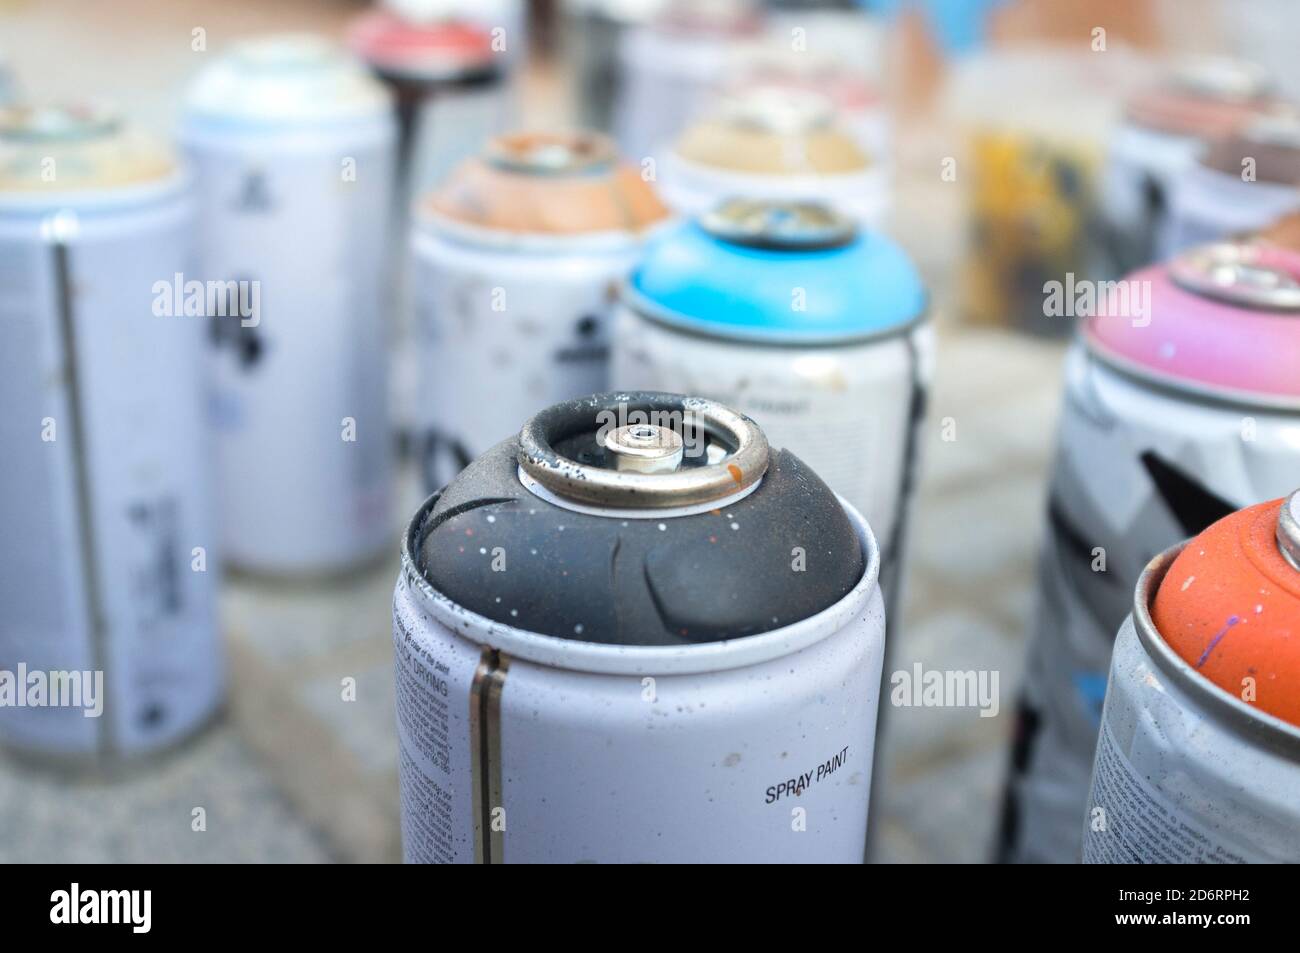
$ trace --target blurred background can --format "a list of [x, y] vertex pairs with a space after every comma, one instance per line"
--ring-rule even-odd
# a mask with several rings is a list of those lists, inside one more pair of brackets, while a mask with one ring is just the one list
[[763, 37], [762, 18], [753, 0], [718, 0], [705, 4], [682, 0], [666, 0], [647, 22], [622, 34], [619, 61], [621, 80], [614, 118], [615, 135], [621, 152], [635, 162], [655, 154], [698, 114], [729, 74], [740, 51]]
[[998, 850], [1003, 860], [1071, 862], [1078, 859], [1078, 825], [1100, 718], [1114, 633], [1127, 612], [1132, 584], [1154, 556], [1244, 505], [1284, 493], [1300, 470], [1300, 283], [1300, 254], [1260, 244], [1223, 243], [1200, 247], [1169, 263], [1137, 272], [1115, 287], [1113, 298], [1101, 299], [1067, 360], [1065, 395], [1048, 504], [1047, 536], [1040, 563], [1038, 605], [1030, 645]]
[[621, 51], [625, 36], [655, 15], [667, 0], [563, 0], [563, 53], [572, 66], [572, 97], [578, 104], [578, 119], [581, 127], [608, 134], [613, 134], [615, 111], [622, 87]]
[[654, 239], [626, 285], [615, 325], [613, 380], [623, 386], [699, 394], [721, 401], [759, 419], [772, 441], [797, 453], [833, 488], [864, 514], [880, 541], [882, 587], [889, 610], [895, 610], [909, 503], [917, 478], [918, 436], [933, 366], [933, 332], [926, 318], [926, 296], [921, 280], [905, 253], [884, 237], [860, 230], [846, 217], [818, 204], [733, 200]]
[[661, 179], [664, 198], [680, 215], [696, 215], [712, 209], [719, 201], [735, 197], [792, 201], [820, 201], [848, 213], [869, 227], [881, 227], [889, 209], [889, 171], [864, 149], [861, 140], [840, 126], [834, 101], [819, 92], [785, 83], [750, 87], [719, 99], [708, 115], [684, 130], [662, 159]]
[[1044, 46], [993, 53], [981, 52], [963, 59], [949, 77], [945, 108], [963, 134], [959, 149], [937, 159], [937, 177], [964, 188], [967, 211], [965, 259], [960, 263], [960, 299], [963, 318], [977, 324], [1001, 326], [1061, 338], [1070, 334], [1072, 323], [1044, 315], [1044, 285], [1069, 273], [1090, 278], [1101, 263], [1100, 186], [1105, 141], [1115, 119], [1115, 99], [1131, 77], [1131, 63], [1118, 48], [1105, 53], [1071, 52]]
[[894, 146], [893, 122], [883, 93], [883, 36], [881, 26], [859, 12], [802, 10], [769, 16], [766, 38], [738, 52], [731, 75], [722, 87], [723, 92], [741, 92], [750, 88], [766, 86], [811, 91], [829, 98], [842, 127], [857, 139], [865, 153], [880, 165], [889, 166]]
[[[192, 733], [215, 713], [224, 695], [224, 667], [216, 618], [217, 559], [204, 366], [202, 301], [187, 309], [182, 283], [193, 274], [193, 213], [184, 177], [171, 153], [125, 129], [117, 118], [102, 111], [71, 107], [0, 110], [0, 319], [6, 331], [0, 354], [0, 443], [6, 450], [0, 473], [0, 606], [0, 670], [102, 674], [101, 717], [88, 717], [77, 707], [0, 707], [0, 738], [13, 747], [54, 758], [84, 761], [138, 755], [169, 745]], [[86, 681], [83, 700], [95, 691]]]
[[792, 454], [770, 447], [754, 421], [712, 401], [664, 394], [614, 392], [547, 407], [420, 507], [407, 532], [393, 610], [401, 768], [403, 848], [409, 862], [858, 862], [862, 858], [884, 637], [876, 545], [868, 525]]
[[472, 154], [480, 143], [506, 126], [509, 120], [509, 93], [506, 83], [516, 44], [522, 47], [526, 37], [511, 33], [511, 3], [485, 3], [470, 16], [470, 4], [433, 4], [443, 9], [418, 18], [402, 15], [401, 4], [389, 4], [362, 15], [349, 27], [349, 45], [393, 94], [398, 116], [399, 176], [403, 207], [443, 178], [460, 161]]
[[225, 555], [238, 567], [274, 574], [309, 575], [337, 572], [369, 560], [391, 545], [391, 437], [388, 413], [386, 315], [391, 302], [384, 251], [393, 177], [394, 125], [386, 92], [359, 66], [321, 38], [288, 34], [247, 41], [203, 71], [189, 90], [181, 136], [194, 166], [200, 222], [202, 276], [207, 280], [239, 282], [244, 320], [212, 322], [212, 342], [217, 386], [216, 413]]
[[1103, 176], [1101, 203], [1106, 233], [1107, 273], [1119, 277], [1157, 260], [1157, 242], [1168, 226], [1171, 199], [1176, 183], [1194, 167], [1211, 143], [1239, 132], [1250, 121], [1276, 105], [1268, 79], [1260, 68], [1242, 61], [1222, 59], [1198, 59], [1174, 65], [1155, 83], [1141, 90], [1126, 102], [1124, 119], [1110, 136]]
[[18, 99], [18, 93], [17, 84], [9, 63], [4, 54], [0, 51], [0, 106], [8, 105]]
[[1257, 118], [1238, 133], [1212, 143], [1195, 166], [1179, 179], [1171, 195], [1169, 216], [1159, 242], [1159, 254], [1162, 259], [1194, 245], [1260, 229], [1283, 215], [1300, 209], [1300, 114], [1285, 109]]
[[[415, 200], [481, 148], [482, 143], [510, 125], [513, 109], [508, 82], [516, 45], [522, 46], [525, 38], [504, 24], [514, 22], [511, 3], [486, 3], [471, 12], [469, 4], [393, 3], [358, 16], [349, 29], [349, 45], [392, 92], [398, 121], [397, 170], [394, 211], [390, 223], [392, 286], [391, 332], [393, 339], [390, 386], [392, 419], [404, 454], [413, 448], [418, 410], [420, 368], [415, 338], [408, 243]], [[410, 18], [421, 11], [404, 9], [409, 6], [433, 6], [422, 18]]]
[[480, 157], [465, 163], [420, 205], [412, 235], [418, 347], [420, 352], [422, 460], [427, 490], [435, 490], [487, 448], [510, 435], [537, 407], [608, 387], [609, 320], [619, 285], [631, 268], [645, 232], [667, 213], [637, 168], [620, 162], [610, 140], [594, 134], [517, 134], [495, 138]]
[[1146, 568], [1137, 585], [1135, 604], [1116, 641], [1086, 812], [1082, 812], [1084, 863], [1294, 863], [1300, 860], [1300, 649], [1294, 637], [1300, 629], [1300, 492], [1287, 499], [1260, 504], [1228, 516], [1183, 546], [1166, 551]]

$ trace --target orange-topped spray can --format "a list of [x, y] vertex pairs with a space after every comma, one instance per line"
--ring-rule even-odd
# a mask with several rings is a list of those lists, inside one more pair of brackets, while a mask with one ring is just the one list
[[1239, 511], [1152, 561], [1139, 580], [1133, 612], [1120, 631], [1114, 653], [1083, 836], [1084, 862], [1246, 863], [1300, 861], [1300, 493]]
[[419, 204], [413, 234], [416, 337], [421, 372], [418, 429], [427, 489], [438, 489], [472, 459], [508, 435], [539, 407], [608, 388], [608, 325], [618, 289], [638, 253], [643, 235], [668, 214], [638, 168], [620, 161], [610, 139], [591, 133], [518, 133], [492, 139], [479, 156], [465, 162]]

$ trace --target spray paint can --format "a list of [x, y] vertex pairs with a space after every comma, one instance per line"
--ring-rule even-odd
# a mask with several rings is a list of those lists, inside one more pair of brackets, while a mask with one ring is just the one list
[[881, 227], [889, 210], [890, 187], [888, 169], [872, 160], [855, 137], [838, 126], [833, 101], [816, 91], [776, 85], [756, 86], [722, 99], [711, 116], [687, 128], [662, 160], [661, 181], [664, 198], [681, 215], [698, 215], [710, 210], [722, 201], [733, 197], [826, 203], [846, 212], [868, 227]]
[[1071, 863], [1078, 858], [1078, 818], [1082, 815], [1115, 632], [1130, 607], [1128, 595], [1149, 559], [1242, 506], [1287, 492], [1300, 462], [1300, 254], [1264, 245], [1224, 243], [1200, 247], [1170, 262], [1135, 273], [1116, 288], [1117, 300], [1083, 323], [1081, 339], [1069, 356], [1057, 452], [1049, 493], [1047, 534], [1040, 564], [1038, 600], [1017, 727], [999, 851], [1004, 860]]
[[624, 33], [620, 57], [622, 81], [615, 113], [615, 133], [621, 152], [637, 161], [657, 153], [696, 117], [712, 96], [716, 95], [742, 51], [762, 36], [762, 19], [752, 0], [717, 0], [706, 5], [685, 0], [670, 0], [652, 21]]
[[1300, 661], [1295, 636], [1300, 630], [1300, 492], [1286, 499], [1260, 504], [1226, 517], [1186, 544], [1167, 551], [1151, 563], [1139, 579], [1133, 611], [1117, 637], [1083, 829], [1084, 863], [1294, 863], [1300, 861]]
[[[878, 86], [861, 60], [861, 48], [847, 48], [847, 41], [860, 40], [862, 49], [873, 46], [874, 31], [850, 30], [845, 45], [814, 54], [811, 50], [800, 52], [790, 50], [788, 33], [780, 45], [775, 38], [739, 55], [735, 81], [726, 87], [726, 94], [735, 95], [757, 88], [787, 89], [817, 94], [829, 100], [839, 126], [857, 142], [861, 151], [876, 165], [889, 169], [893, 144], [892, 121]], [[863, 17], [849, 14], [845, 26], [866, 25]], [[828, 22], [821, 25], [827, 31], [842, 17], [831, 15]], [[795, 17], [803, 24], [805, 14]], [[790, 29], [804, 29], [801, 24]]]
[[394, 127], [386, 93], [361, 67], [322, 40], [308, 36], [277, 36], [244, 43], [203, 71], [189, 91], [181, 135], [194, 167], [201, 231], [200, 268], [204, 278], [237, 288], [240, 320], [214, 319], [211, 340], [217, 387], [216, 418], [225, 554], [241, 568], [274, 574], [311, 575], [342, 571], [374, 557], [391, 545], [391, 448], [387, 390], [385, 238], [391, 202]]
[[858, 862], [862, 856], [884, 635], [875, 543], [868, 525], [789, 451], [772, 448], [752, 420], [712, 401], [664, 394], [619, 393], [578, 399], [544, 409], [422, 506], [408, 529], [394, 607], [403, 845], [407, 861], [483, 862]]
[[422, 372], [422, 457], [427, 489], [437, 489], [477, 456], [512, 433], [538, 407], [608, 387], [608, 327], [618, 286], [630, 269], [646, 231], [667, 213], [638, 171], [619, 162], [611, 142], [593, 134], [516, 134], [493, 139], [481, 157], [466, 163], [421, 205], [413, 235], [417, 336]]
[[880, 235], [858, 230], [852, 221], [819, 204], [732, 200], [655, 238], [627, 282], [615, 324], [613, 379], [630, 387], [704, 394], [759, 419], [773, 442], [793, 450], [867, 518], [882, 545], [881, 577], [887, 606], [893, 613], [905, 538], [906, 516], [917, 477], [918, 435], [933, 365], [933, 330], [925, 319], [926, 296], [918, 274], [902, 250]]
[[1171, 197], [1176, 182], [1194, 167], [1209, 143], [1235, 134], [1274, 105], [1267, 76], [1254, 65], [1235, 60], [1209, 59], [1183, 63], [1156, 85], [1142, 90], [1127, 102], [1123, 121], [1111, 136], [1101, 183], [1102, 217], [1111, 274], [1121, 276], [1156, 261], [1157, 237], [1168, 228]]
[[[511, 46], [523, 43], [523, 36], [512, 36], [505, 25], [491, 23], [492, 14], [482, 24], [460, 17], [413, 21], [381, 8], [358, 17], [349, 30], [349, 45], [393, 94], [399, 121], [399, 160], [405, 205], [439, 181], [484, 140], [502, 129], [507, 119], [506, 74]], [[501, 22], [508, 19], [505, 9], [499, 11]]]
[[1300, 118], [1282, 112], [1256, 119], [1242, 133], [1211, 143], [1201, 160], [1177, 182], [1172, 192], [1168, 222], [1159, 242], [1160, 257], [1165, 258], [1194, 245], [1257, 230], [1290, 212], [1300, 210]]
[[393, 327], [395, 342], [390, 383], [393, 418], [404, 454], [414, 447], [420, 371], [417, 349], [413, 346], [414, 324], [408, 242], [415, 199], [447, 176], [454, 167], [481, 148], [481, 143], [509, 126], [510, 107], [506, 81], [510, 47], [523, 41], [500, 25], [509, 11], [489, 7], [481, 24], [461, 17], [415, 22], [384, 8], [360, 16], [349, 31], [349, 44], [393, 94], [398, 120], [396, 207], [391, 219], [394, 277]]
[[217, 565], [203, 358], [204, 322], [173, 300], [173, 277], [189, 271], [193, 214], [183, 176], [170, 152], [127, 131], [115, 117], [92, 109], [48, 108], [0, 110], [0, 320], [7, 331], [0, 353], [0, 442], [5, 448], [0, 509], [0, 605], [0, 736], [8, 746], [56, 760], [85, 762], [142, 755], [180, 741], [212, 717], [223, 697], [224, 675], [216, 621]]

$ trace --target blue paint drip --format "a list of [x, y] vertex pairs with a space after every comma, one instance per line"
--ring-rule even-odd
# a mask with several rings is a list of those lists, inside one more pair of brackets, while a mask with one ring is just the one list
[[1239, 617], [1234, 615], [1228, 619], [1227, 624], [1222, 630], [1215, 635], [1196, 663], [1198, 669], [1205, 663], [1209, 656], [1230, 629], [1240, 621]]

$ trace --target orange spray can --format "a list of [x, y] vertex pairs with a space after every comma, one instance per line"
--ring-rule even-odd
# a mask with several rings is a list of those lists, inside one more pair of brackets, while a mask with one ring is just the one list
[[1152, 561], [1137, 584], [1134, 610], [1120, 631], [1113, 658], [1083, 835], [1084, 862], [1246, 863], [1300, 861], [1300, 490], [1289, 497], [1238, 511]]

